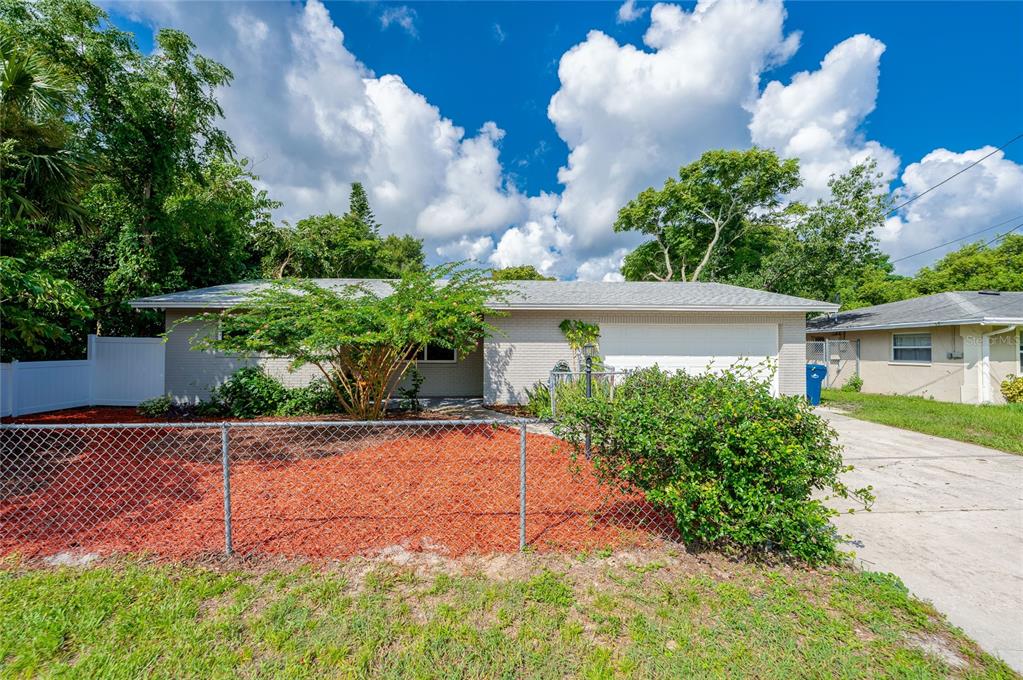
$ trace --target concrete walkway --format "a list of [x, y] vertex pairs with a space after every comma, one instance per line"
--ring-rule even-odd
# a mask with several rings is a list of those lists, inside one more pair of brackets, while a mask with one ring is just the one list
[[[518, 420], [513, 416], [485, 407], [481, 398], [425, 398], [420, 400], [426, 410], [461, 419], [484, 420]], [[530, 423], [527, 427], [527, 431], [538, 434], [551, 435], [552, 431], [550, 425], [543, 423]]]
[[838, 432], [847, 463], [856, 467], [844, 480], [853, 487], [872, 485], [878, 498], [872, 512], [841, 516], [835, 519], [841, 532], [853, 536], [852, 548], [864, 569], [898, 574], [915, 595], [931, 602], [985, 649], [998, 656], [1019, 672], [1023, 672], [1023, 457], [994, 450], [863, 421], [820, 409]]

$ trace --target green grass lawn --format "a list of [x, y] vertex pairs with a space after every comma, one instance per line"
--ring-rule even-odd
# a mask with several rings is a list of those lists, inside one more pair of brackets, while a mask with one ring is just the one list
[[848, 411], [852, 417], [956, 440], [978, 444], [1009, 452], [1023, 454], [1023, 405], [974, 405], [943, 402], [917, 397], [857, 393], [825, 388], [822, 392], [822, 403]]
[[526, 555], [470, 559], [414, 568], [358, 559], [322, 567], [289, 567], [263, 572], [122, 562], [87, 568], [36, 569], [10, 562], [0, 572], [0, 674], [4, 677], [335, 677], [552, 678], [575, 677], [796, 677], [1009, 678], [1018, 676], [951, 627], [930, 606], [911, 598], [895, 577], [849, 570], [815, 571], [734, 563], [712, 553], [693, 557], [664, 550], [583, 557]]

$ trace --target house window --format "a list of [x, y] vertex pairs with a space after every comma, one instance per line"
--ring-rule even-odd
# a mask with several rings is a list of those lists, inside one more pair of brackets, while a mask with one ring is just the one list
[[912, 333], [910, 334], [893, 334], [892, 360], [896, 362], [930, 363], [932, 356], [931, 333]]
[[236, 330], [226, 330], [223, 325], [218, 323], [216, 337], [217, 340], [234, 339], [247, 337], [247, 333]]
[[1018, 345], [1018, 370], [1017, 375], [1023, 375], [1023, 330], [1019, 330], [1017, 335]]
[[457, 354], [455, 350], [435, 345], [429, 344], [420, 350], [417, 354], [415, 358], [417, 362], [445, 362], [450, 363], [455, 362], [457, 358]]

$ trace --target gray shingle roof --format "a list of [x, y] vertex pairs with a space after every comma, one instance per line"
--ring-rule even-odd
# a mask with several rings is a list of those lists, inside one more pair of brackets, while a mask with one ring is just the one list
[[1023, 323], [1023, 292], [997, 292], [947, 292], [839, 313], [835, 316], [819, 317], [808, 322], [808, 331], [829, 332], [907, 327], [993, 323]]
[[[493, 304], [495, 308], [520, 309], [704, 311], [790, 311], [817, 312], [838, 310], [836, 305], [812, 300], [717, 283], [701, 283], [542, 281], [517, 281], [512, 283], [515, 289], [506, 302]], [[265, 282], [256, 281], [230, 284], [135, 299], [130, 304], [136, 308], [228, 308], [239, 302], [243, 296]], [[362, 284], [379, 294], [386, 293], [390, 284], [385, 280], [315, 279], [318, 284], [327, 287], [339, 287], [356, 283]]]

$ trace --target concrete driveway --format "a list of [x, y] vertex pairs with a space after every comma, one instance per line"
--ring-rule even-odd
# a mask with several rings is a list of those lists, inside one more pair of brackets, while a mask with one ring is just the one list
[[1000, 657], [1016, 670], [1023, 673], [1023, 456], [871, 423], [823, 410], [819, 411], [836, 429], [845, 448], [844, 459], [856, 468], [845, 480], [855, 487], [871, 484], [878, 498], [872, 512], [841, 516], [835, 520], [842, 533], [853, 536], [852, 548], [864, 569], [896, 573], [916, 596], [931, 602], [988, 651]]

